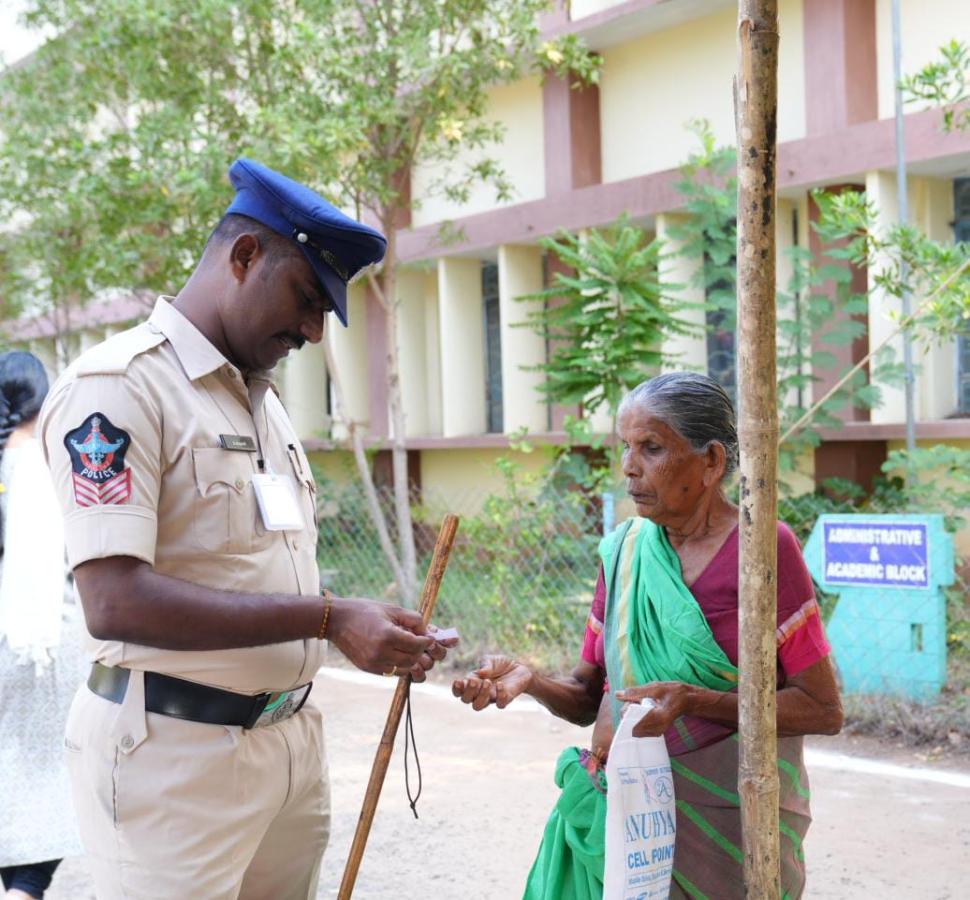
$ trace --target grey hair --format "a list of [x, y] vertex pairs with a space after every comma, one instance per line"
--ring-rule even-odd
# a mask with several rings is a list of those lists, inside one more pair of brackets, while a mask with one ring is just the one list
[[620, 409], [639, 404], [648, 405], [653, 413], [684, 437], [696, 452], [703, 453], [714, 443], [720, 443], [725, 450], [726, 460], [725, 476], [733, 473], [737, 467], [739, 454], [735, 412], [732, 401], [723, 387], [707, 375], [682, 371], [662, 374], [643, 382], [631, 390], [621, 401]]

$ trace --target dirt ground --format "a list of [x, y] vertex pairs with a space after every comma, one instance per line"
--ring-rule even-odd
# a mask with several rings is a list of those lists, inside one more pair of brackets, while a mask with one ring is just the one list
[[[476, 714], [452, 699], [441, 684], [416, 689], [412, 708], [424, 782], [415, 822], [405, 796], [400, 734], [353, 897], [363, 900], [408, 900], [432, 896], [438, 900], [511, 900], [518, 899], [556, 792], [552, 779], [554, 761], [563, 746], [586, 743], [586, 731], [555, 720], [534, 703], [518, 703], [504, 711], [492, 709]], [[808, 766], [812, 783], [814, 822], [807, 839], [808, 888], [804, 897], [830, 900], [865, 898], [945, 900], [970, 896], [970, 764], [959, 759], [926, 764], [909, 752], [861, 738], [814, 739], [809, 739]], [[318, 680], [313, 695], [325, 712], [333, 789], [334, 817], [331, 844], [324, 861], [318, 898], [335, 898], [394, 681], [341, 670], [327, 670]], [[90, 900], [93, 896], [81, 859], [68, 859], [62, 866], [48, 895], [51, 900]]]

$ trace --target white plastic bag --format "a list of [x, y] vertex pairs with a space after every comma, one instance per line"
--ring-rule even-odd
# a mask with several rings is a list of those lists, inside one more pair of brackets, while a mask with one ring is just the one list
[[673, 781], [668, 753], [663, 737], [634, 738], [632, 729], [653, 705], [653, 701], [645, 698], [640, 705], [628, 707], [614, 736], [606, 766], [607, 794], [605, 869], [603, 900], [665, 900], [669, 896], [673, 866], [676, 826]]

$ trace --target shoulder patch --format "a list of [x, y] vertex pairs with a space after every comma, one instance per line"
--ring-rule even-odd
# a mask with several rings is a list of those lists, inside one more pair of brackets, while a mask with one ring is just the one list
[[75, 362], [74, 373], [78, 378], [88, 375], [115, 374], [124, 374], [133, 359], [166, 341], [164, 334], [156, 330], [146, 322], [113, 336], [85, 353]]
[[131, 497], [131, 468], [125, 466], [125, 454], [131, 442], [130, 434], [116, 427], [102, 413], [94, 412], [85, 419], [80, 426], [65, 435], [64, 442], [72, 463], [72, 476], [75, 498], [78, 505], [84, 507], [106, 504], [123, 504]]

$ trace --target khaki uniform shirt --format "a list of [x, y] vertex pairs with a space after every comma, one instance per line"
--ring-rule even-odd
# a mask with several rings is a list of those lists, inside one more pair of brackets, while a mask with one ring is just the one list
[[[318, 594], [319, 576], [316, 562], [315, 487], [308, 461], [266, 373], [253, 373], [245, 379], [185, 317], [161, 297], [148, 321], [113, 337], [81, 356], [55, 383], [42, 411], [39, 430], [65, 517], [65, 535], [70, 567], [98, 557], [131, 556], [148, 562], [159, 573], [215, 589], [249, 593]], [[90, 656], [106, 665], [164, 673], [244, 693], [284, 690], [311, 680], [319, 666], [322, 643], [314, 639], [240, 649], [201, 651], [174, 651], [88, 637]], [[292, 475], [304, 524], [299, 530], [267, 531], [263, 525], [251, 479], [262, 459], [266, 472]], [[219, 438], [223, 434], [249, 437], [257, 449], [251, 452], [224, 449]]]

